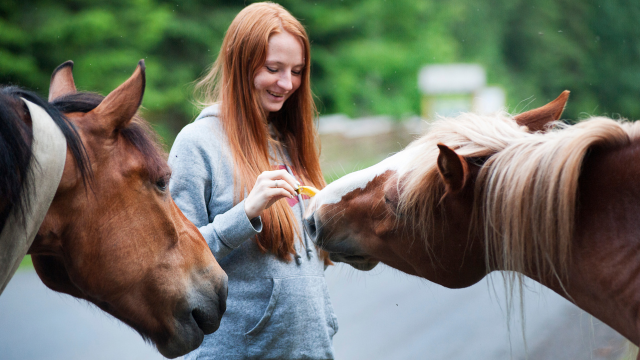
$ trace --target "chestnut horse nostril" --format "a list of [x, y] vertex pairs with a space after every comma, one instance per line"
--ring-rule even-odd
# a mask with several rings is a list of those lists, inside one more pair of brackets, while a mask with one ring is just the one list
[[307, 234], [311, 239], [312, 241], [316, 241], [317, 232], [314, 214], [311, 215], [303, 220], [304, 226], [304, 228]]

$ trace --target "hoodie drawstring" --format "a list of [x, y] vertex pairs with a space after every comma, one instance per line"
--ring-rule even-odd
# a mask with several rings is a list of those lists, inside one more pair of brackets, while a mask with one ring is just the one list
[[[302, 231], [303, 243], [306, 250], [307, 258], [311, 259], [312, 250], [309, 244], [308, 238], [306, 233], [304, 230]], [[297, 197], [298, 203], [300, 207], [301, 212], [301, 216], [304, 217], [305, 211], [302, 195], [298, 193]], [[295, 255], [294, 255], [296, 263], [301, 266], [301, 257], [298, 253], [294, 246]], [[285, 168], [290, 175], [295, 177], [290, 167], [285, 164]]]

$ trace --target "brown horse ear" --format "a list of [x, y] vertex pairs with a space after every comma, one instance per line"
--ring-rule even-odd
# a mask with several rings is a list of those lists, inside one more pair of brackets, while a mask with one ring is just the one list
[[74, 81], [72, 71], [74, 65], [73, 61], [69, 60], [58, 66], [52, 74], [50, 84], [48, 100], [50, 102], [60, 97], [71, 94], [75, 94], [77, 92]]
[[570, 91], [565, 90], [553, 101], [543, 106], [520, 114], [515, 116], [514, 119], [519, 125], [528, 127], [531, 132], [544, 130], [545, 127], [549, 122], [559, 120], [569, 97]]
[[144, 60], [140, 60], [137, 67], [132, 76], [112, 92], [92, 111], [103, 124], [104, 129], [110, 132], [116, 129], [125, 127], [133, 117], [141, 104], [145, 87], [145, 65]]
[[444, 144], [439, 143], [437, 145], [440, 151], [437, 161], [438, 170], [445, 184], [447, 193], [455, 193], [461, 190], [465, 185], [468, 175], [468, 166], [466, 160]]

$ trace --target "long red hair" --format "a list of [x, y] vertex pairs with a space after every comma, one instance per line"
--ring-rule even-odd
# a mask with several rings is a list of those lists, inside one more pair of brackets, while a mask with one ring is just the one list
[[[322, 175], [319, 160], [319, 150], [314, 122], [317, 113], [310, 86], [310, 49], [308, 37], [304, 28], [291, 14], [278, 4], [266, 2], [249, 5], [235, 17], [226, 34], [218, 57], [207, 74], [196, 85], [196, 91], [202, 105], [220, 104], [220, 118], [227, 136], [235, 167], [234, 189], [236, 202], [240, 202], [253, 187], [259, 174], [273, 169], [269, 159], [269, 146], [271, 139], [267, 124], [271, 123], [281, 135], [280, 143], [288, 153], [292, 168], [304, 184], [322, 188], [326, 185]], [[255, 93], [253, 81], [256, 73], [265, 63], [269, 38], [284, 31], [299, 38], [303, 45], [305, 66], [302, 70], [300, 86], [286, 101], [280, 111], [268, 114], [262, 108]], [[262, 251], [269, 251], [286, 260], [290, 260], [294, 251], [294, 237], [301, 231], [292, 211], [285, 201], [277, 201], [262, 214], [263, 230], [257, 237], [257, 243]]]

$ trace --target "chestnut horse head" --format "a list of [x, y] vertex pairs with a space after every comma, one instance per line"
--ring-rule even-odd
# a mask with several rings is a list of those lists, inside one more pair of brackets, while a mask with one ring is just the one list
[[348, 175], [328, 185], [311, 201], [304, 226], [318, 245], [331, 253], [331, 260], [346, 262], [361, 270], [370, 269], [380, 261], [404, 272], [422, 277], [451, 288], [471, 286], [493, 270], [508, 270], [510, 284], [526, 275], [547, 286], [624, 335], [636, 345], [640, 343], [640, 215], [640, 188], [636, 184], [640, 178], [640, 124], [595, 117], [572, 126], [557, 123], [553, 130], [545, 125], [560, 116], [566, 97], [539, 109], [512, 118], [507, 116], [484, 117], [467, 114], [454, 119], [436, 122], [428, 133], [401, 152], [368, 169]]
[[[345, 262], [361, 270], [370, 270], [380, 261], [405, 272], [427, 278], [448, 287], [463, 287], [474, 283], [483, 277], [487, 269], [481, 250], [482, 243], [476, 241], [462, 247], [463, 242], [452, 242], [448, 229], [458, 229], [466, 241], [473, 200], [473, 178], [482, 163], [516, 139], [531, 137], [535, 131], [544, 130], [547, 123], [559, 119], [569, 94], [567, 90], [557, 99], [543, 107], [520, 114], [513, 118], [507, 115], [485, 116], [465, 114], [453, 119], [442, 119], [432, 124], [428, 133], [411, 144], [404, 150], [369, 168], [349, 174], [331, 183], [312, 199], [309, 209], [315, 212], [305, 220], [305, 227], [320, 247], [329, 251], [332, 261]], [[459, 197], [468, 203], [455, 209], [466, 212], [454, 217], [448, 216], [442, 209], [448, 205], [447, 198]], [[441, 143], [446, 144], [469, 160], [461, 163], [451, 162], [459, 156]], [[425, 228], [432, 232], [425, 238]], [[446, 228], [437, 225], [447, 223]]]
[[[29, 252], [38, 275], [48, 288], [89, 301], [134, 328], [146, 339], [154, 343], [161, 354], [172, 359], [199, 347], [205, 335], [215, 331], [226, 308], [227, 277], [216, 261], [197, 228], [187, 220], [172, 200], [167, 187], [170, 175], [166, 159], [147, 123], [136, 114], [142, 100], [145, 86], [145, 64], [141, 60], [132, 76], [106, 97], [91, 93], [77, 93], [72, 74], [72, 61], [57, 68], [52, 76], [48, 103], [41, 101], [40, 105], [51, 115], [62, 119], [70, 130], [66, 133], [68, 149], [62, 177], [54, 198]], [[30, 124], [29, 115], [19, 98], [29, 94], [25, 91], [5, 89], [4, 94], [15, 101], [25, 124]]]

